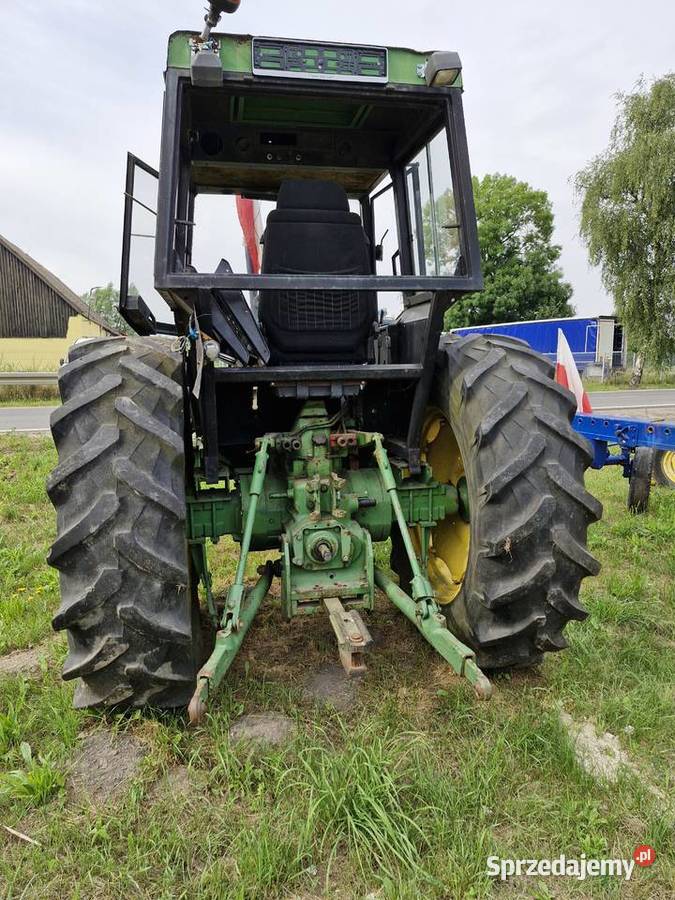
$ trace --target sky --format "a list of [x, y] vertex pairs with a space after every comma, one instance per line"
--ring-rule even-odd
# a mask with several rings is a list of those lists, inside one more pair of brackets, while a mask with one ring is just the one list
[[[283, 37], [459, 50], [463, 64], [465, 112], [472, 168], [475, 175], [497, 172], [510, 174], [548, 192], [556, 218], [555, 241], [562, 246], [561, 265], [574, 290], [573, 302], [581, 315], [611, 314], [612, 306], [578, 236], [578, 206], [571, 181], [576, 172], [606, 147], [616, 111], [616, 92], [632, 90], [642, 76], [648, 81], [675, 69], [675, 4], [670, 0], [644, 0], [638, 5], [627, 0], [517, 0], [462, 3], [389, 0], [242, 0], [240, 12], [224, 19], [220, 30]], [[158, 162], [163, 82], [167, 37], [173, 30], [200, 28], [204, 3], [196, 0], [121, 0], [111, 4], [81, 0], [53, 0], [48, 4], [29, 4], [22, 0], [0, 0], [0, 35], [4, 36], [0, 71], [0, 232], [60, 277], [78, 293], [119, 278], [125, 160], [128, 149], [155, 166]], [[31, 7], [47, 11], [40, 20], [26, 14]]]

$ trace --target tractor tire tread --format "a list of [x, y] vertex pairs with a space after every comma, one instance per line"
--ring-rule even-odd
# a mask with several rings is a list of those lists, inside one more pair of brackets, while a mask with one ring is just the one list
[[602, 506], [584, 487], [584, 473], [591, 461], [590, 445], [572, 429], [576, 406], [573, 395], [553, 381], [554, 367], [543, 357], [518, 340], [496, 335], [474, 335], [459, 341], [442, 342], [432, 402], [449, 419], [462, 455], [470, 498], [471, 537], [468, 567], [462, 587], [455, 599], [441, 606], [453, 633], [475, 650], [478, 664], [488, 670], [537, 664], [545, 652], [559, 650], [568, 645], [562, 632], [569, 619], [583, 620], [587, 614], [577, 599], [582, 578], [598, 573], [600, 566], [586, 547], [587, 527], [602, 515]]
[[180, 707], [189, 703], [201, 658], [200, 635], [196, 635], [195, 594], [186, 535], [185, 466], [182, 358], [164, 337], [131, 337], [94, 339], [75, 346], [58, 376], [63, 406], [53, 414], [51, 422], [59, 459], [48, 481], [48, 491], [57, 513], [57, 534], [48, 561], [60, 571], [62, 603], [53, 620], [54, 629], [68, 631], [69, 652], [64, 666], [63, 679], [77, 679], [75, 706], [139, 706]]

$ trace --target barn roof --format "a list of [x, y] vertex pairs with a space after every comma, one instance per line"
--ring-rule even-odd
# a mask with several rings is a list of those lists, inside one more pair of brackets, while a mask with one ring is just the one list
[[[118, 333], [97, 314], [91, 311], [87, 304], [60, 279], [19, 248], [0, 234], [0, 300], [15, 295], [20, 285], [22, 292], [29, 295], [22, 297], [22, 307], [28, 307], [24, 312], [29, 313], [33, 300], [44, 302], [45, 298], [44, 291], [45, 287], [68, 307], [76, 314], [86, 318], [111, 335]], [[2, 262], [1, 256], [8, 254], [36, 278], [21, 279], [15, 267], [11, 267]], [[21, 327], [17, 327], [14, 333], [18, 336], [23, 336]], [[3, 320], [12, 314], [10, 310], [4, 310]], [[23, 310], [17, 309], [17, 318]]]

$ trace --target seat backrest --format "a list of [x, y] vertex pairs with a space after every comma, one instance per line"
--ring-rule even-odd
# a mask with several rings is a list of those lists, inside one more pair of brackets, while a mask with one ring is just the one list
[[[359, 216], [350, 212], [347, 194], [340, 185], [326, 181], [290, 180], [282, 183], [276, 209], [269, 214], [264, 238], [262, 274], [323, 274], [354, 275], [371, 273], [371, 260], [368, 241]], [[368, 339], [377, 314], [377, 302], [375, 292], [278, 290], [260, 293], [259, 316], [272, 350], [272, 362], [366, 362], [368, 354]]]

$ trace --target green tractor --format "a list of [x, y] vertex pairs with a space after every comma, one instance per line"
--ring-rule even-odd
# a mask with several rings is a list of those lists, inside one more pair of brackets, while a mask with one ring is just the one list
[[[492, 693], [486, 671], [536, 664], [545, 652], [563, 649], [566, 622], [588, 615], [578, 600], [580, 582], [600, 568], [586, 547], [587, 526], [601, 516], [601, 506], [583, 487], [591, 449], [570, 425], [576, 407], [570, 393], [556, 384], [551, 363], [516, 339], [476, 335], [461, 339], [442, 333], [445, 311], [483, 286], [463, 112], [461, 61], [456, 53], [214, 34], [222, 12], [235, 12], [239, 1], [211, 3], [203, 33], [177, 32], [169, 41], [159, 173], [132, 155], [128, 159], [120, 311], [137, 335], [92, 340], [75, 346], [58, 377], [63, 403], [50, 422], [60, 458], [47, 487], [57, 511], [58, 533], [48, 561], [60, 571], [62, 603], [53, 625], [68, 632], [69, 650], [63, 677], [77, 680], [77, 707], [185, 707], [197, 723], [240, 648], [274, 577], [280, 580], [281, 613], [286, 617], [326, 612], [335, 631], [340, 657], [348, 674], [363, 672], [371, 639], [361, 611], [373, 611], [377, 587], [483, 699]], [[240, 545], [236, 575], [222, 604], [213, 596], [205, 546], [228, 534]], [[244, 582], [249, 553], [278, 550], [252, 587]], [[374, 542], [389, 542], [394, 578], [375, 563]]]

